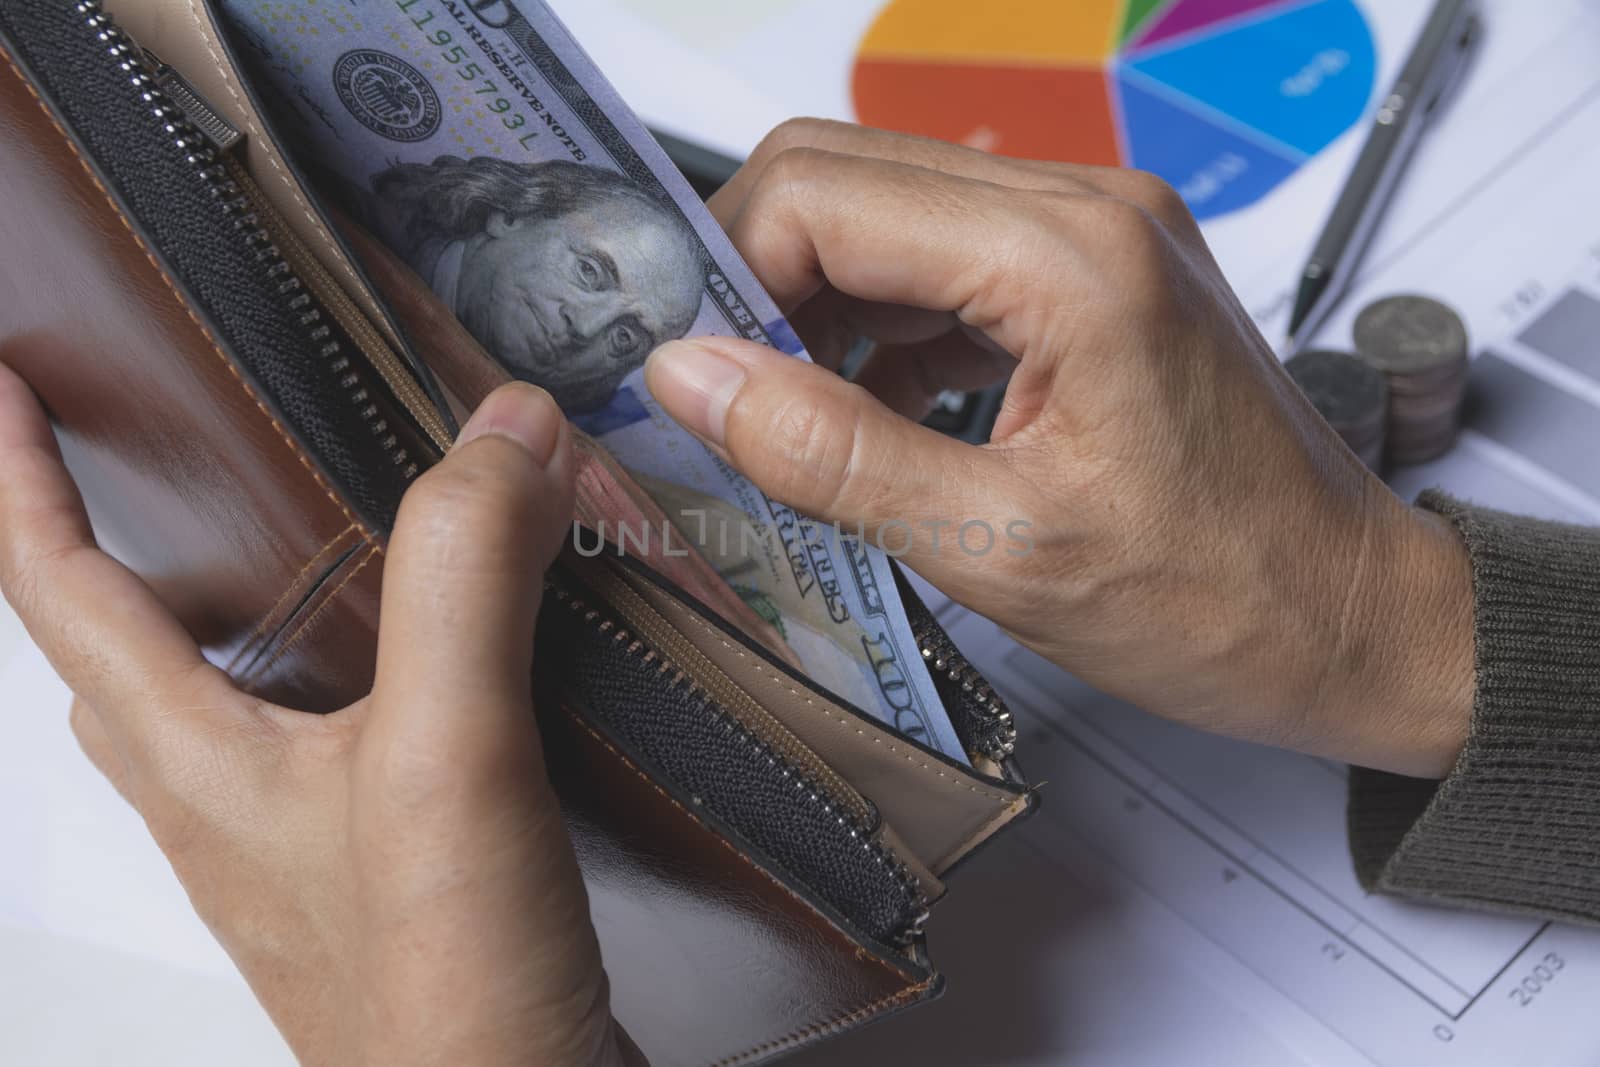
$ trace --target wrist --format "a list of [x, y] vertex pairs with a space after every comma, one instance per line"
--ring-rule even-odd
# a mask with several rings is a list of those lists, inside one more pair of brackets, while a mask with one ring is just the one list
[[1338, 757], [1348, 762], [1417, 778], [1442, 778], [1449, 775], [1468, 739], [1475, 692], [1473, 577], [1470, 558], [1463, 540], [1449, 521], [1430, 512], [1405, 506], [1378, 486], [1386, 499], [1375, 506], [1366, 576], [1353, 596], [1340, 662], [1346, 666], [1345, 677], [1333, 687], [1330, 711]]

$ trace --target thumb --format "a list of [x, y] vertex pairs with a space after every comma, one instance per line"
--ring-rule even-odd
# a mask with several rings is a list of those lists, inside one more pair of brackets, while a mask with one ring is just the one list
[[[534, 633], [545, 573], [572, 527], [574, 484], [571, 431], [551, 395], [530, 385], [512, 384], [499, 389], [483, 402], [446, 458], [409, 489], [399, 511], [385, 567], [373, 716], [390, 735], [469, 757], [476, 751], [491, 755], [509, 731], [534, 730], [530, 705]], [[449, 708], [472, 708], [471, 715], [441, 714]]]
[[649, 389], [671, 416], [714, 447], [762, 491], [809, 517], [836, 524], [893, 554], [937, 583], [972, 563], [972, 553], [961, 548], [957, 535], [964, 524], [993, 526], [1009, 498], [1010, 468], [995, 451], [955, 441], [893, 412], [865, 390], [816, 365], [740, 339], [708, 338], [665, 345], [652, 355], [646, 371]]

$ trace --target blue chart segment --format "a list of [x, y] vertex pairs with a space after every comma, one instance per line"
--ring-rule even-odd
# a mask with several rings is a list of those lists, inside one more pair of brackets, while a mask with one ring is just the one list
[[1377, 61], [1373, 35], [1355, 0], [1005, 0], [1005, 19], [996, 21], [993, 8], [963, 0], [891, 0], [863, 42], [852, 86], [859, 118], [868, 124], [941, 138], [1008, 155], [1096, 164], [1119, 163], [1155, 172], [1178, 189], [1201, 220], [1239, 210], [1261, 200], [1361, 120], [1376, 87]]
[[1201, 117], [1172, 101], [1170, 97], [1124, 76], [1119, 87], [1131, 166], [1160, 175], [1180, 191], [1192, 211], [1203, 220], [1251, 205], [1295, 172], [1300, 160]]
[[1258, 19], [1246, 21], [1237, 28], [1173, 42], [1171, 46], [1125, 57], [1126, 67], [1168, 87], [1201, 106], [1247, 126], [1297, 152], [1310, 156], [1326, 147], [1363, 115], [1376, 74], [1376, 56], [1368, 26], [1349, 0], [1325, 0], [1273, 14], [1271, 8]]
[[1221, 21], [1119, 57], [1114, 66], [1129, 164], [1158, 174], [1176, 186], [1200, 219], [1219, 216], [1259, 201], [1362, 118], [1377, 79], [1376, 51], [1369, 27], [1352, 0], [1321, 0], [1261, 7], [1244, 17]]

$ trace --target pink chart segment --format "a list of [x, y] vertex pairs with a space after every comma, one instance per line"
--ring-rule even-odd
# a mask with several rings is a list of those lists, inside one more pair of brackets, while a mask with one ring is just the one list
[[1211, 26], [1217, 22], [1233, 19], [1275, 6], [1286, 6], [1286, 0], [1178, 0], [1163, 12], [1155, 16], [1128, 46], [1133, 49], [1142, 49], [1172, 38]]

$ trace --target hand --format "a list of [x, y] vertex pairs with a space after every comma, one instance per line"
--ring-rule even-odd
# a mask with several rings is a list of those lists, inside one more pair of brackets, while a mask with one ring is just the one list
[[[667, 410], [774, 498], [886, 547], [966, 606], [992, 618], [1024, 644], [1119, 698], [1194, 726], [1407, 774], [1443, 776], [1465, 742], [1473, 691], [1470, 570], [1463, 544], [1442, 521], [1404, 506], [1345, 448], [1300, 394], [1229, 289], [1180, 197], [1157, 179], [1137, 172], [1006, 160], [942, 144], [807, 120], [779, 129], [713, 203], [721, 222], [824, 365], [835, 366], [858, 334], [879, 342], [855, 383], [749, 343], [714, 339], [668, 345], [651, 357], [647, 383]], [[1014, 372], [989, 446], [961, 445], [917, 425], [941, 390], [980, 388]]]
[[325, 718], [265, 704], [234, 689], [140, 580], [95, 548], [83, 508], [36, 401], [21, 380], [0, 365], [0, 586], [52, 664], [79, 696], [72, 724], [87, 754], [143, 816], [202, 917], [232, 957], [301, 1061], [311, 1064], [621, 1064], [638, 1055], [610, 1018], [608, 991], [583, 885], [545, 770], [531, 698], [532, 648], [543, 573], [569, 530], [574, 489], [570, 434], [549, 396], [526, 386], [507, 387], [486, 401], [447, 460], [419, 480], [404, 501], [388, 553], [376, 684], [369, 698]]

